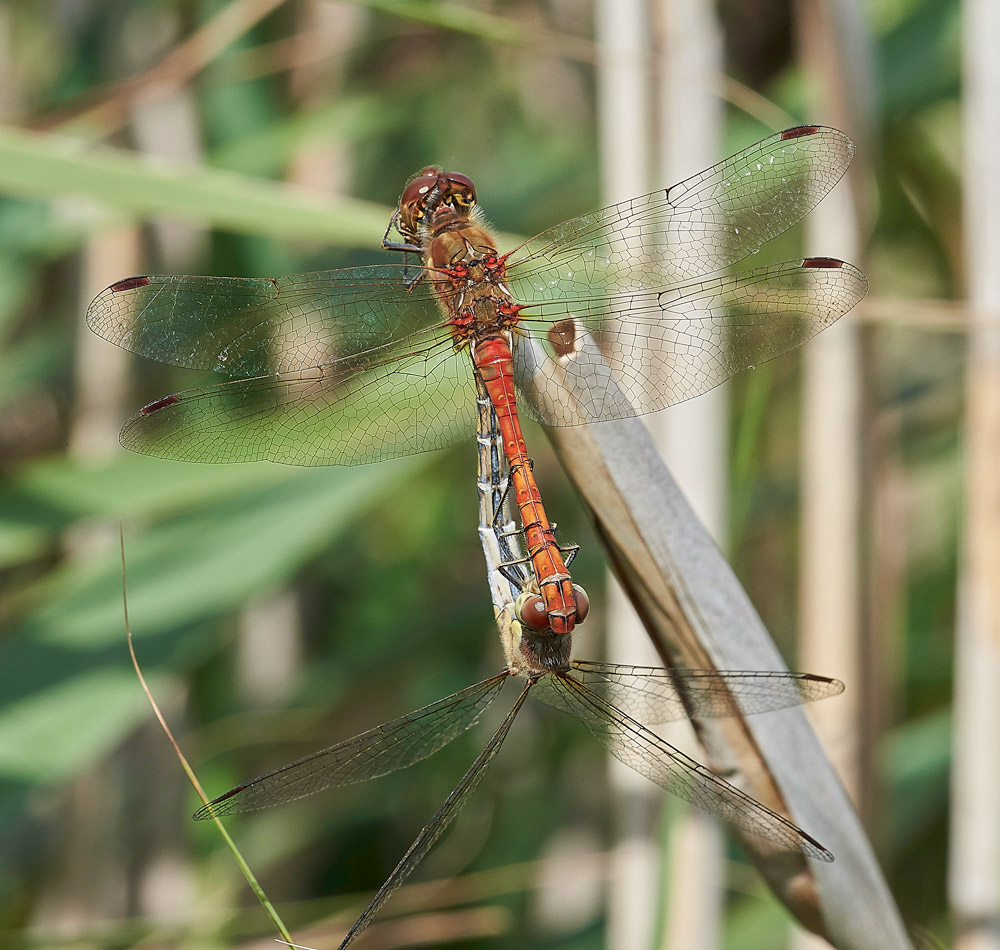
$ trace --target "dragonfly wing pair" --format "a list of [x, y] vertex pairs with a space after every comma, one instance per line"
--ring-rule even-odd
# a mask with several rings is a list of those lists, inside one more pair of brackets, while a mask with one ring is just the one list
[[[722, 819], [748, 834], [769, 840], [789, 850], [803, 853], [817, 860], [831, 862], [834, 856], [817, 841], [784, 817], [772, 811], [677, 749], [570, 674], [545, 676], [539, 683], [536, 692], [541, 699], [583, 721], [587, 728], [613, 756], [669, 792]], [[718, 676], [738, 676], [742, 674], [718, 674]], [[693, 671], [675, 671], [684, 674]]]
[[[536, 379], [527, 412], [544, 424], [561, 425], [600, 421], [656, 411], [701, 394], [742, 372], [798, 346], [854, 307], [867, 293], [867, 280], [856, 267], [831, 259], [812, 257], [731, 274], [726, 271], [801, 220], [840, 181], [855, 153], [850, 138], [833, 128], [801, 127], [770, 137], [675, 186], [573, 219], [538, 235], [511, 254], [509, 284], [516, 299], [527, 304], [520, 321], [543, 341], [548, 355], [560, 363], [569, 387], [555, 374]], [[571, 388], [576, 400], [567, 400], [563, 388]]]
[[648, 725], [653, 725], [693, 718], [715, 718], [763, 713], [811, 702], [840, 694], [845, 686], [838, 680], [807, 673], [758, 671], [723, 671], [650, 667], [576, 660], [571, 663], [574, 678], [592, 691], [630, 716]]
[[505, 671], [404, 716], [369, 730], [333, 746], [297, 760], [235, 788], [204, 806], [193, 815], [196, 820], [253, 811], [296, 800], [324, 789], [366, 781], [409, 766], [433, 754], [472, 726], [497, 697], [508, 675]]
[[[447, 799], [423, 829], [342, 942], [343, 949], [371, 922], [391, 893], [401, 885], [463, 807], [497, 754], [529, 692], [580, 719], [613, 755], [663, 788], [746, 831], [826, 862], [833, 856], [809, 835], [680, 752], [632, 717], [642, 714], [655, 723], [694, 716], [720, 716], [767, 711], [835, 695], [844, 689], [841, 682], [801, 673], [676, 670], [575, 661], [572, 671], [529, 680], [503, 721]], [[431, 755], [473, 725], [497, 697], [509, 674], [506, 670], [467, 689], [324, 750], [291, 763], [228, 792], [194, 813], [196, 819], [246, 812], [292, 801], [326, 788], [364, 781], [408, 766]]]
[[466, 355], [454, 351], [429, 281], [404, 289], [414, 269], [389, 265], [313, 273], [271, 280], [201, 277], [141, 277], [118, 282], [95, 299], [88, 312], [88, 323], [101, 337], [142, 355], [179, 366], [225, 373], [235, 381], [179, 393], [154, 402], [128, 420], [120, 438], [125, 447], [158, 457], [211, 462], [267, 460], [296, 464], [362, 464], [448, 445], [469, 438], [474, 430], [474, 389]]

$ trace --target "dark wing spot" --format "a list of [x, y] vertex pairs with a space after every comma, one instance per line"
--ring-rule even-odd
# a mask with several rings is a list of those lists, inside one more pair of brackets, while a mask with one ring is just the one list
[[811, 268], [842, 268], [843, 262], [837, 259], [825, 257], [806, 258], [802, 262], [802, 267]]
[[140, 410], [140, 415], [149, 415], [170, 405], [175, 404], [181, 401], [179, 396], [175, 395], [169, 395], [153, 402], [147, 405]]
[[789, 140], [814, 134], [819, 131], [819, 126], [800, 126], [787, 129], [781, 133], [782, 140]]
[[151, 284], [150, 278], [143, 276], [137, 276], [122, 280], [111, 285], [110, 290], [115, 293], [132, 290]]

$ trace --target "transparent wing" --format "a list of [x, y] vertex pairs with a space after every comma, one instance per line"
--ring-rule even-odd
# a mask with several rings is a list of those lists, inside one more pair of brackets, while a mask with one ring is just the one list
[[302, 465], [333, 464], [362, 464], [438, 448], [472, 437], [475, 424], [475, 388], [468, 354], [446, 340], [406, 351], [411, 341], [309, 370], [235, 381], [183, 392], [155, 401], [128, 420], [120, 436], [123, 447], [155, 457], [202, 462], [235, 462], [265, 460]]
[[510, 712], [472, 765], [428, 824], [422, 830], [393, 871], [347, 934], [338, 949], [343, 950], [370, 924], [392, 892], [400, 886], [412, 872], [462, 808], [481, 780], [487, 768], [497, 754], [531, 687], [530, 683], [524, 689]]
[[722, 717], [771, 711], [814, 701], [841, 693], [845, 685], [838, 680], [806, 673], [754, 671], [718, 671], [647, 667], [576, 660], [572, 662], [575, 678], [610, 704], [648, 725], [699, 717]]
[[[564, 425], [623, 418], [659, 410], [706, 392], [741, 371], [754, 367], [802, 344], [852, 309], [867, 293], [868, 282], [862, 272], [850, 264], [827, 258], [807, 258], [737, 273], [684, 282], [659, 290], [643, 290], [612, 297], [597, 293], [590, 297], [548, 302], [524, 309], [520, 319], [557, 366], [551, 371], [535, 377], [533, 400], [522, 400], [527, 412], [545, 425]], [[577, 400], [566, 397], [568, 388]]]
[[662, 739], [568, 674], [558, 675], [549, 674], [539, 681], [536, 694], [545, 701], [579, 718], [610, 753], [627, 765], [673, 794], [725, 820], [746, 833], [767, 839], [786, 848], [825, 862], [833, 861], [833, 855], [803, 830], [725, 781]]
[[[420, 266], [384, 265], [325, 271], [271, 279], [177, 276], [136, 276], [113, 284], [92, 301], [87, 314], [88, 325], [102, 338], [148, 358], [188, 368], [211, 370], [236, 378], [293, 372], [320, 366], [370, 350], [383, 348], [441, 324], [433, 282], [428, 276], [408, 289], [406, 283], [420, 273]], [[449, 286], [438, 288], [447, 295]]]
[[849, 138], [836, 129], [805, 126], [777, 133], [674, 186], [574, 218], [537, 235], [515, 250], [508, 259], [509, 283], [516, 299], [528, 303], [587, 295], [597, 290], [609, 294], [659, 288], [722, 270], [748, 256], [803, 218], [840, 180], [853, 158], [854, 148]]
[[296, 800], [326, 788], [362, 782], [411, 765], [433, 754], [473, 725], [488, 706], [495, 700], [508, 676], [506, 671], [399, 718], [376, 727], [326, 749], [300, 759], [233, 789], [198, 810], [193, 816], [197, 820], [256, 810]]

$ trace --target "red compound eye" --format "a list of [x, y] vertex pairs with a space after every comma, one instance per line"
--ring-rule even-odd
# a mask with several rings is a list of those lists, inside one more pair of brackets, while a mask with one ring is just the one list
[[585, 620], [589, 613], [590, 607], [590, 602], [589, 597], [585, 590], [579, 585], [573, 584], [573, 590], [575, 595], [577, 608], [576, 622], [581, 623]]
[[517, 609], [517, 616], [520, 622], [532, 630], [539, 631], [546, 630], [549, 626], [547, 613], [543, 599], [536, 593], [523, 598]]

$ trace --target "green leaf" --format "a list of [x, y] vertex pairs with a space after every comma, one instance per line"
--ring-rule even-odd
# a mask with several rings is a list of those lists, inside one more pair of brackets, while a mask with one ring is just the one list
[[256, 129], [212, 151], [211, 160], [213, 166], [250, 175], [270, 175], [282, 172], [295, 155], [305, 149], [353, 143], [381, 134], [399, 120], [399, 110], [388, 108], [373, 96], [344, 96], [325, 107], [297, 114], [289, 118], [274, 122], [263, 129]]
[[347, 198], [329, 199], [292, 186], [200, 166], [186, 166], [53, 134], [31, 133], [0, 125], [0, 188], [21, 196], [83, 195], [118, 211], [138, 217], [157, 215], [194, 221], [236, 232], [321, 241], [331, 245], [353, 247], [377, 247], [391, 211], [374, 204]]
[[[98, 759], [120, 739], [123, 732], [142, 720], [149, 712], [147, 703], [131, 668], [125, 662], [120, 669], [103, 668], [87, 672], [0, 707], [0, 770], [5, 776], [50, 783], [72, 776], [76, 771]], [[165, 684], [161, 681], [150, 685], [161, 689]]]
[[[139, 638], [194, 623], [243, 605], [250, 598], [276, 589], [330, 543], [332, 538], [388, 492], [399, 490], [400, 484], [412, 477], [417, 461], [403, 460], [363, 469], [296, 469], [285, 481], [201, 507], [132, 538], [126, 530], [130, 612]], [[121, 638], [121, 573], [119, 553], [115, 547], [100, 558], [75, 561], [32, 590], [40, 606], [23, 621], [22, 632], [44, 643], [77, 649], [101, 649]]]

